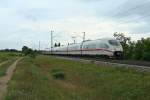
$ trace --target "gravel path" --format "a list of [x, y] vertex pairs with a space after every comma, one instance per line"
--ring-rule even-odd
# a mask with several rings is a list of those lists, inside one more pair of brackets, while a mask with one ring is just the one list
[[22, 58], [17, 59], [12, 65], [10, 65], [6, 72], [6, 75], [0, 78], [0, 100], [3, 100], [7, 91], [7, 84], [11, 78], [15, 69], [17, 64]]

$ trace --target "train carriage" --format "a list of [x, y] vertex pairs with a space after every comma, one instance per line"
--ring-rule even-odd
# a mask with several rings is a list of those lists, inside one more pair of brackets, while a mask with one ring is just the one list
[[120, 58], [122, 57], [123, 49], [120, 43], [120, 42], [115, 39], [111, 38], [102, 38], [104, 39], [92, 40], [84, 41], [84, 42], [76, 44], [72, 44], [67, 46], [58, 47], [54, 48], [53, 53], [53, 54], [68, 55], [80, 55], [85, 56], [83, 55], [98, 56], [102, 56], [113, 57]]
[[67, 50], [68, 54], [69, 55], [80, 55], [81, 53], [81, 44], [79, 42], [78, 44], [74, 44], [68, 45], [68, 52]]
[[105, 41], [100, 40], [96, 40], [94, 41], [90, 41], [83, 43], [82, 54], [85, 55], [105, 55], [112, 56], [113, 55], [111, 51], [109, 49], [109, 45], [105, 43]]

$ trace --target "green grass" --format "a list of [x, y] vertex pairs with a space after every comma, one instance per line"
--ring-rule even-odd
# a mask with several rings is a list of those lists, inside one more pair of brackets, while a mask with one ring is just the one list
[[[5, 100], [150, 100], [150, 73], [148, 72], [138, 72], [131, 69], [122, 68], [118, 68], [114, 67], [110, 68], [99, 66], [93, 64], [81, 63], [82, 62], [64, 60], [46, 56], [38, 56], [34, 59], [27, 57], [25, 58], [19, 63], [11, 81], [9, 82], [8, 87], [8, 92]], [[57, 79], [53, 78], [53, 74], [52, 73], [56, 69], [60, 71], [65, 75], [65, 79]]]
[[13, 63], [16, 59], [15, 58], [8, 61], [8, 62], [0, 66], [0, 77], [4, 76], [5, 74], [6, 76], [6, 72], [8, 68], [12, 63], [13, 65]]
[[0, 52], [0, 63], [4, 61], [8, 60], [21, 56], [21, 54], [19, 53], [6, 52]]
[[4, 76], [6, 73], [7, 68], [21, 55], [19, 53], [5, 52], [0, 52], [0, 63], [7, 61], [8, 62], [0, 66], [0, 77]]

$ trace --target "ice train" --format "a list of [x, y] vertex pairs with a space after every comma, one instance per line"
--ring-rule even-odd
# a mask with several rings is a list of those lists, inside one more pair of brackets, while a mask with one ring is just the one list
[[120, 43], [120, 42], [115, 39], [111, 38], [105, 38], [101, 39], [93, 40], [88, 40], [81, 43], [73, 44], [69, 44], [66, 46], [57, 47], [53, 48], [52, 53], [52, 54], [59, 55], [68, 55], [68, 56], [70, 55], [77, 56], [75, 55], [80, 56], [100, 56], [112, 58], [122, 58], [123, 53], [123, 49], [121, 44]]

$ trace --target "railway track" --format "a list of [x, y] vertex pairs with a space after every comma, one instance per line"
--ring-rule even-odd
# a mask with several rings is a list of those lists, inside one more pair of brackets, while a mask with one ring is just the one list
[[89, 58], [85, 57], [81, 57], [81, 59], [84, 59], [89, 60], [87, 59], [91, 60], [100, 61], [114, 63], [123, 64], [132, 65], [141, 66], [150, 67], [150, 62], [144, 61], [128, 60], [116, 60], [110, 59], [96, 58], [90, 58], [92, 57]]
[[100, 58], [88, 57], [72, 57], [68, 56], [70, 57], [66, 56], [61, 57], [63, 56], [57, 56], [57, 57], [66, 59], [71, 60], [75, 60], [84, 62], [88, 62], [97, 64], [105, 66], [114, 66], [112, 65], [122, 67], [133, 68], [145, 70], [148, 70], [146, 69], [150, 70], [150, 62], [142, 61], [128, 60], [119, 60], [105, 59]]

